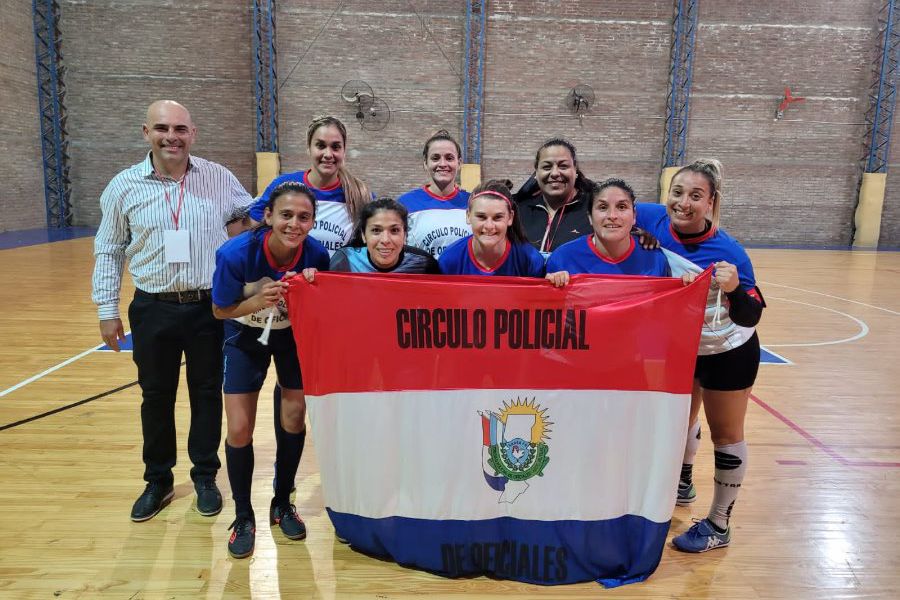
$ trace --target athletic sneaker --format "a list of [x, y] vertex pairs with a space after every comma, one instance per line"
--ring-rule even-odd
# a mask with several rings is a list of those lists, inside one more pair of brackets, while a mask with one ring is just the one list
[[238, 559], [248, 557], [253, 553], [255, 544], [255, 521], [251, 518], [238, 516], [228, 528], [233, 531], [228, 542], [228, 551], [231, 556]]
[[693, 483], [686, 483], [679, 481], [677, 493], [676, 506], [688, 506], [696, 500], [696, 492]]
[[685, 532], [672, 540], [673, 545], [679, 550], [686, 552], [699, 553], [728, 546], [730, 542], [730, 527], [723, 533], [719, 533], [714, 527], [708, 519], [694, 520], [694, 525]]
[[274, 497], [270, 506], [270, 525], [278, 525], [286, 537], [292, 540], [300, 540], [305, 538], [307, 534], [305, 524], [297, 513], [295, 505], [288, 503], [277, 505]]

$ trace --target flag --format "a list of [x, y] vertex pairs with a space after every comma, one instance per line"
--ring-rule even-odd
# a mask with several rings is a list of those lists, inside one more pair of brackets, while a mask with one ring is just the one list
[[595, 580], [609, 587], [646, 579], [659, 563], [672, 514], [688, 422], [693, 374], [709, 280], [709, 271], [688, 287], [675, 278], [576, 276], [561, 290], [535, 279], [319, 273], [312, 285], [299, 278], [290, 280], [287, 303], [299, 354], [326, 509], [338, 534], [358, 550], [447, 576], [485, 575], [539, 584], [561, 584]]

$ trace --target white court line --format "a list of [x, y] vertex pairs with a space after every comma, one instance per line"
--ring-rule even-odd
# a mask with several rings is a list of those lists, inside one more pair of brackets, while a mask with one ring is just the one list
[[[0, 393], [1, 398], [41, 378], [98, 350], [107, 344], [102, 343], [94, 347], [68, 359], [9, 388]], [[129, 330], [125, 335], [131, 334]]]
[[895, 315], [900, 316], [900, 312], [878, 306], [865, 303], [816, 291], [804, 289], [786, 285], [769, 282], [760, 281], [759, 283], [769, 286], [775, 286], [794, 290], [823, 296], [856, 304], [883, 311]]
[[832, 345], [850, 342], [860, 339], [868, 334], [869, 328], [865, 322], [844, 312], [822, 306], [784, 298], [774, 296], [770, 296], [770, 298], [817, 308], [841, 315], [857, 323], [860, 328], [859, 332], [853, 336], [844, 339], [821, 342], [793, 343], [787, 344], [766, 344], [765, 348], [782, 347], [806, 347]]

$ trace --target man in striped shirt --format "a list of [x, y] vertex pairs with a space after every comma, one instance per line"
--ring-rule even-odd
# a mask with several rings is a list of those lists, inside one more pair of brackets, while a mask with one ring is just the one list
[[222, 498], [214, 480], [221, 465], [218, 456], [222, 419], [222, 322], [212, 316], [210, 293], [217, 248], [227, 240], [226, 224], [244, 216], [254, 201], [231, 172], [222, 166], [189, 154], [197, 133], [189, 112], [177, 102], [163, 100], [150, 105], [142, 130], [151, 150], [143, 161], [115, 175], [101, 196], [102, 219], [95, 240], [95, 267], [93, 277], [93, 300], [98, 306], [101, 337], [116, 352], [125, 334], [119, 314], [120, 287], [126, 260], [137, 291], [127, 310], [133, 338], [133, 356], [143, 397], [141, 411], [145, 489], [133, 506], [131, 520], [144, 522], [157, 514], [173, 497], [173, 471], [177, 454], [174, 409], [183, 353], [186, 363], [191, 412], [188, 452], [193, 465], [191, 476], [197, 492], [197, 511], [208, 517], [221, 511]]

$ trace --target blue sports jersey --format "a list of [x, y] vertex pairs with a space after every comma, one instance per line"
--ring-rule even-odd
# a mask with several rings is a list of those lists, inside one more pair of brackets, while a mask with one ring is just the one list
[[[716, 262], [724, 260], [733, 264], [737, 267], [741, 288], [757, 298], [755, 277], [750, 259], [741, 245], [728, 234], [717, 228], [699, 237], [683, 242], [679, 239], [673, 228], [665, 206], [660, 204], [641, 203], [636, 205], [637, 225], [655, 236], [666, 251], [673, 276], [678, 277], [687, 272], [698, 273]], [[740, 326], [732, 322], [728, 314], [728, 301], [714, 282], [710, 287], [698, 355], [709, 355], [721, 353], [741, 346], [752, 338], [756, 328]]]
[[743, 247], [727, 233], [717, 228], [700, 237], [683, 242], [677, 237], [666, 210], [666, 206], [662, 204], [638, 203], [636, 207], [637, 226], [647, 231], [658, 239], [661, 246], [681, 256], [703, 269], [718, 261], [726, 261], [737, 266], [741, 287], [750, 292], [756, 285], [754, 272], [750, 259]]
[[620, 259], [612, 259], [601, 254], [594, 244], [591, 233], [566, 243], [553, 251], [547, 261], [547, 272], [567, 271], [571, 274], [587, 273], [592, 274], [618, 274], [656, 276], [667, 277], [671, 275], [671, 270], [665, 256], [661, 250], [646, 250], [636, 243], [634, 237], [630, 237], [631, 247]]
[[442, 254], [438, 262], [442, 273], [454, 275], [495, 275], [537, 277], [543, 277], [545, 273], [543, 256], [529, 243], [516, 243], [508, 242], [506, 252], [498, 264], [491, 270], [486, 270], [480, 267], [475, 260], [472, 248], [473, 236], [469, 235], [450, 245]]
[[330, 254], [349, 243], [353, 230], [353, 224], [346, 209], [345, 198], [343, 189], [339, 183], [327, 189], [316, 188], [309, 183], [307, 171], [298, 171], [293, 173], [286, 173], [274, 179], [256, 201], [249, 212], [250, 216], [254, 221], [262, 222], [264, 215], [264, 208], [272, 192], [277, 186], [286, 182], [293, 182], [305, 184], [315, 195], [317, 202], [315, 225], [310, 235], [324, 245]]
[[432, 192], [429, 184], [402, 194], [397, 200], [409, 210], [409, 223], [408, 244], [423, 249], [438, 258], [451, 243], [471, 234], [471, 230], [466, 220], [466, 213], [470, 193], [457, 187], [449, 196], [441, 196]]
[[[320, 270], [328, 271], [329, 259], [328, 251], [309, 235], [304, 241], [294, 264], [287, 268], [279, 268], [269, 254], [265, 241], [270, 228], [261, 228], [245, 232], [229, 240], [216, 251], [216, 268], [213, 276], [212, 301], [216, 306], [225, 307], [233, 305], [257, 293], [261, 286], [268, 282], [280, 280], [286, 271], [299, 272], [308, 267], [314, 267]], [[270, 309], [264, 308], [257, 312], [234, 319], [248, 326], [263, 328]], [[278, 315], [273, 319], [272, 328], [279, 329], [290, 327], [283, 301], [278, 304]]]

